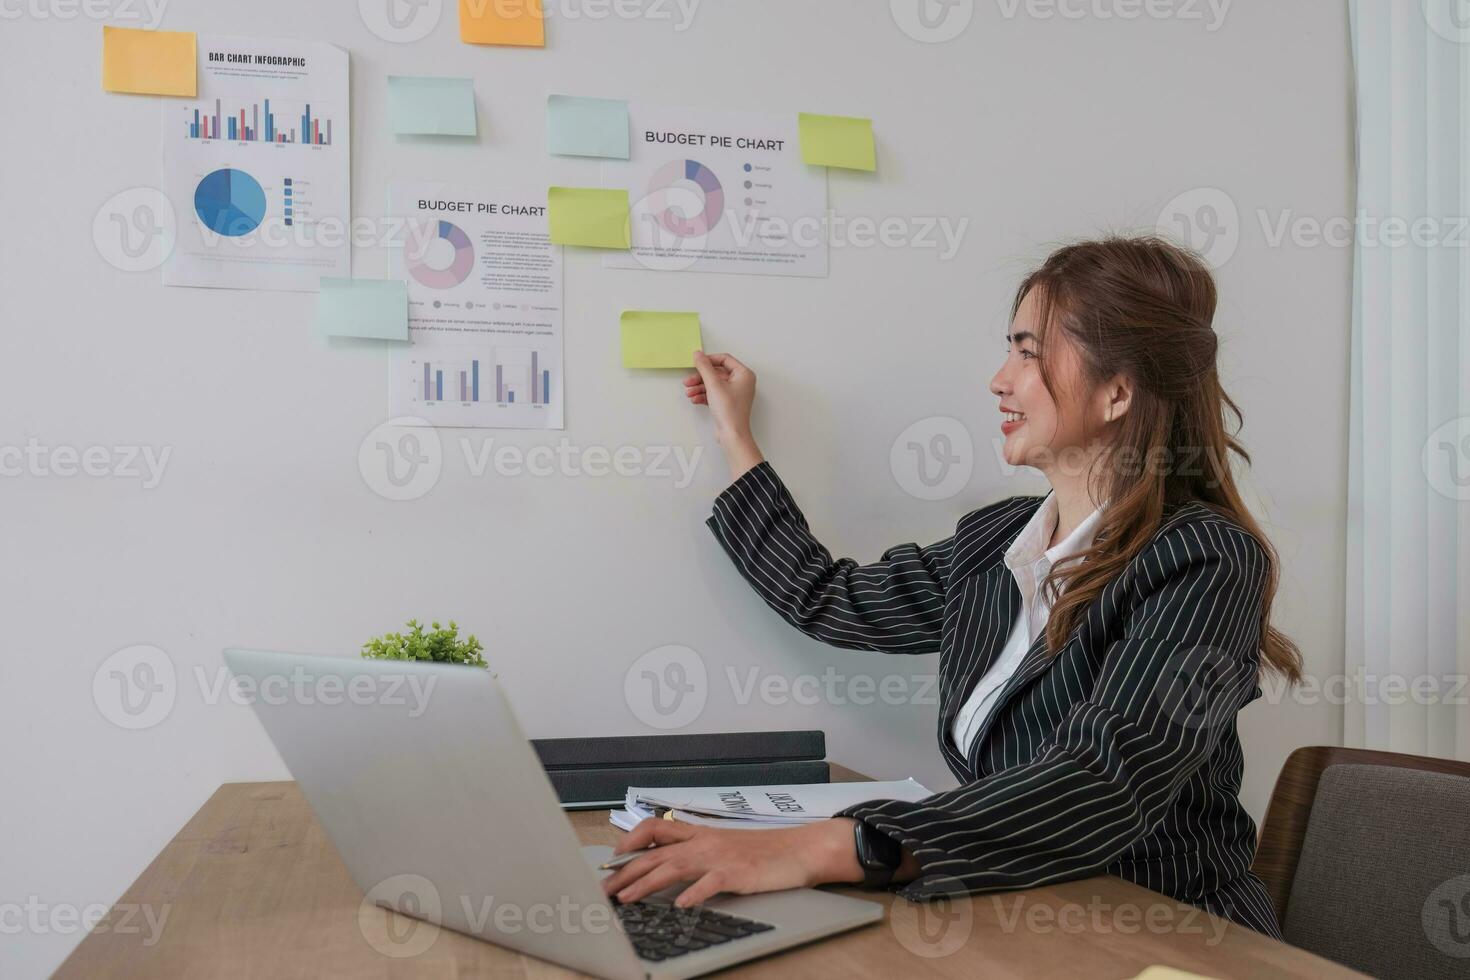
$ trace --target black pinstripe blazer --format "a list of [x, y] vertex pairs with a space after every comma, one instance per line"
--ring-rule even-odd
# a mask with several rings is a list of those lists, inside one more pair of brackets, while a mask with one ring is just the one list
[[1044, 498], [1012, 497], [964, 516], [951, 537], [927, 547], [905, 544], [890, 549], [873, 565], [836, 559], [813, 537], [796, 503], [768, 462], [739, 477], [716, 501], [708, 524], [739, 570], [769, 605], [796, 628], [829, 644], [857, 650], [940, 655], [939, 749], [962, 785], [916, 803], [876, 800], [843, 812], [904, 843], [923, 870], [902, 892], [910, 898], [1026, 887], [1103, 873], [1113, 874], [1276, 937], [1280, 933], [1265, 888], [1250, 872], [1257, 830], [1238, 799], [1244, 763], [1235, 723], [1238, 710], [1258, 696], [1260, 603], [1268, 559], [1258, 543], [1238, 524], [1197, 502], [1171, 508], [1151, 544], [1102, 591], [1056, 656], [1047, 656], [1043, 635], [1031, 646], [965, 756], [948, 737], [955, 714], [1004, 647], [1023, 600], [1003, 556]]

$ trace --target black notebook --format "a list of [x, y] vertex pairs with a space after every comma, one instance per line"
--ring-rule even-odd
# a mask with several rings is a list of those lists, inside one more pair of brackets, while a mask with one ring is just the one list
[[830, 781], [830, 771], [825, 759], [825, 735], [821, 730], [540, 739], [530, 740], [564, 806], [571, 808], [621, 807], [628, 786], [658, 787], [822, 783]]
[[816, 760], [825, 759], [825, 734], [819, 730], [785, 731], [534, 739], [530, 742], [547, 769], [602, 767], [687, 765]]

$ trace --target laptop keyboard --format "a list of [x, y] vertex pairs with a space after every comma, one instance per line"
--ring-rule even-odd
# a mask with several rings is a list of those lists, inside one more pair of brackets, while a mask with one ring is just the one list
[[769, 923], [728, 914], [700, 906], [686, 909], [667, 904], [637, 902], [629, 904], [614, 904], [614, 908], [638, 955], [645, 960], [658, 962], [774, 929]]

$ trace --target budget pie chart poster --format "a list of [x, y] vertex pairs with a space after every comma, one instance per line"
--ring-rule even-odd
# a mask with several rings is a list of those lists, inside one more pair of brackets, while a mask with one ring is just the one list
[[631, 135], [629, 160], [603, 163], [602, 186], [629, 190], [632, 246], [628, 252], [610, 252], [602, 258], [606, 267], [616, 268], [818, 277], [827, 276], [828, 256], [826, 169], [807, 166], [801, 159], [796, 117], [761, 113], [708, 111], [634, 103], [629, 108]]
[[545, 186], [487, 187], [401, 180], [390, 185], [390, 213], [400, 226], [393, 249], [394, 275], [407, 284], [410, 342], [390, 352], [389, 415], [422, 419], [437, 427], [510, 428], [563, 428], [563, 286], [561, 249], [548, 240]]

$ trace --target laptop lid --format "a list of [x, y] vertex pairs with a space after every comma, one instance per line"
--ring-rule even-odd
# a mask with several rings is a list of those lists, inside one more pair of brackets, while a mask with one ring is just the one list
[[607, 977], [644, 978], [645, 971], [615, 917], [546, 776], [492, 674], [480, 667], [227, 649], [223, 658], [245, 687], [255, 711], [359, 887], [378, 904], [533, 955]]

